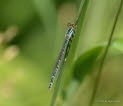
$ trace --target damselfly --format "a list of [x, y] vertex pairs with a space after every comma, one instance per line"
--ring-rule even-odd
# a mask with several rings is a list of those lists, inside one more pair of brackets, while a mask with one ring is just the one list
[[54, 82], [54, 80], [56, 77], [56, 75], [60, 67], [61, 60], [62, 61], [66, 61], [66, 59], [68, 55], [69, 50], [71, 45], [72, 40], [75, 34], [75, 26], [76, 28], [75, 24], [68, 24], [68, 29], [65, 35], [66, 36], [65, 39], [63, 46], [59, 54], [55, 67], [52, 73], [51, 80], [50, 79], [49, 89], [51, 89]]
[[75, 24], [69, 24], [68, 27], [68, 31], [67, 29], [65, 40], [62, 48], [59, 54], [55, 67], [52, 73], [51, 79], [49, 85], [49, 89], [51, 89], [54, 83], [54, 81], [56, 77], [58, 71], [63, 71], [59, 69], [64, 66], [62, 66], [66, 60], [66, 59], [68, 55], [72, 40], [75, 34], [75, 30], [78, 23], [79, 18], [80, 20], [82, 9], [83, 11], [84, 3], [85, 5], [87, 1], [86, 0], [82, 0], [82, 1], [80, 5], [79, 12], [77, 18], [75, 22]]

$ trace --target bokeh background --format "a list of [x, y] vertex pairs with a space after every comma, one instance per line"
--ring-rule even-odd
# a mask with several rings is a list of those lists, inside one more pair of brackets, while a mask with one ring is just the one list
[[[48, 91], [48, 85], [55, 62], [64, 39], [65, 32], [67, 28], [67, 23], [73, 23], [77, 17], [79, 7], [81, 0], [0, 0], [0, 106], [50, 106], [54, 89], [54, 88], [50, 91]], [[64, 68], [64, 73], [62, 77], [62, 82], [60, 88], [61, 88], [56, 101], [56, 106], [91, 106], [89, 105], [93, 90], [94, 82], [96, 78], [96, 74], [99, 68], [99, 65], [102, 52], [106, 45], [113, 27], [115, 18], [120, 5], [120, 0], [88, 0], [87, 8], [85, 12], [82, 24], [79, 28], [78, 34], [79, 36], [73, 44], [66, 64]], [[112, 44], [108, 53], [106, 59], [98, 88], [93, 106], [123, 106], [123, 40], [123, 7], [118, 19], [114, 33], [113, 38]]]

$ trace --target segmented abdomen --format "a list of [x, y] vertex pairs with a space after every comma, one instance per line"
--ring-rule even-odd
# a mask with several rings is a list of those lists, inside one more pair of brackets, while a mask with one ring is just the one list
[[52, 73], [51, 80], [49, 86], [49, 90], [51, 88], [54, 82], [54, 80], [56, 76], [58, 70], [60, 66], [60, 63], [65, 54], [67, 46], [69, 42], [69, 37], [67, 35], [66, 38], [64, 42], [63, 46], [58, 57], [55, 67]]

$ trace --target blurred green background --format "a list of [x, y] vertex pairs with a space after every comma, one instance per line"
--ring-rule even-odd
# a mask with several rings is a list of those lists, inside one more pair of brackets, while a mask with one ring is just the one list
[[[69, 22], [73, 23], [77, 16], [78, 11], [81, 0], [1, 0], [0, 3], [0, 106], [50, 106], [54, 89], [54, 88], [50, 91], [48, 91], [48, 84], [50, 80], [51, 74], [53, 69], [60, 49], [65, 37], [64, 37], [67, 26]], [[62, 77], [62, 82], [60, 88], [61, 88], [56, 101], [56, 106], [90, 106], [89, 103], [92, 95], [94, 83], [99, 66], [101, 56], [102, 52], [106, 45], [108, 41], [118, 9], [120, 5], [120, 0], [88, 0], [86, 12], [84, 9], [85, 14], [84, 18], [80, 19], [80, 23], [83, 23], [79, 27], [77, 34], [80, 37], [76, 37], [74, 41], [66, 64], [64, 68], [64, 73]], [[118, 19], [114, 33], [112, 43], [106, 59], [98, 88], [93, 106], [123, 106], [123, 51], [123, 7]], [[109, 101], [105, 103], [104, 100]], [[101, 99], [103, 102], [99, 102]]]

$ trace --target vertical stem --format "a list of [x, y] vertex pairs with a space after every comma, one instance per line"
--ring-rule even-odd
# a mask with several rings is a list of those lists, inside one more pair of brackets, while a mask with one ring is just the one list
[[99, 70], [97, 74], [97, 76], [94, 87], [92, 95], [89, 106], [93, 106], [93, 103], [95, 99], [96, 94], [100, 80], [102, 71], [104, 66], [104, 64], [108, 51], [111, 44], [111, 43], [114, 33], [118, 19], [122, 8], [123, 2], [123, 0], [121, 0], [119, 8], [115, 18], [112, 30], [109, 37], [108, 43], [104, 52], [104, 54], [101, 61], [99, 68]]

